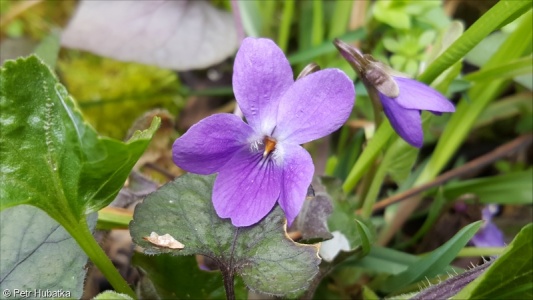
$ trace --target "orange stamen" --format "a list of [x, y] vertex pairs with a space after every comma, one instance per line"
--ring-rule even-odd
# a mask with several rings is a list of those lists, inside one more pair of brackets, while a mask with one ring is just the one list
[[265, 137], [264, 141], [265, 147], [265, 149], [263, 155], [265, 157], [271, 153], [275, 148], [277, 141], [274, 139], [270, 137]]

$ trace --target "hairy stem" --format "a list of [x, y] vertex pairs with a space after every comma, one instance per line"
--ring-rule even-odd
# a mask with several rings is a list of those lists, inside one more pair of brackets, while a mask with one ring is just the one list
[[76, 223], [72, 222], [60, 222], [75, 240], [88, 256], [90, 260], [94, 263], [117, 292], [126, 294], [135, 299], [136, 299], [136, 295], [125, 280], [120, 274], [106, 254], [93, 237], [84, 217], [80, 222]]

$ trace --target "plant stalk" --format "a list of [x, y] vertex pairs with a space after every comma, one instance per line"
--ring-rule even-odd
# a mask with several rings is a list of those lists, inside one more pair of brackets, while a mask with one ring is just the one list
[[89, 258], [98, 268], [116, 291], [120, 293], [126, 294], [135, 299], [137, 298], [135, 293], [128, 284], [115, 267], [109, 258], [94, 238], [87, 224], [85, 217], [79, 222], [69, 222], [65, 220], [58, 220], [76, 241], [81, 248], [82, 248]]
[[234, 275], [233, 270], [229, 269], [225, 269], [224, 271], [220, 270], [222, 271], [224, 286], [226, 293], [226, 298], [229, 300], [235, 300], [234, 281]]

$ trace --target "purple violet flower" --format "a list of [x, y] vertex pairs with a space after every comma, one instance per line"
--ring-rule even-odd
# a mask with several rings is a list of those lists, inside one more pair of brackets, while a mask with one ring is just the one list
[[455, 112], [455, 107], [451, 102], [438, 92], [432, 88], [415, 80], [392, 75], [394, 72], [384, 65], [374, 59], [369, 55], [364, 55], [355, 48], [337, 39], [333, 42], [341, 54], [350, 64], [357, 73], [367, 89], [373, 101], [377, 101], [377, 97], [384, 111], [396, 133], [412, 146], [419, 148], [423, 146], [423, 133], [421, 117], [421, 110], [427, 110], [436, 115], [440, 115], [444, 112]]
[[393, 76], [392, 77], [398, 86], [399, 92], [398, 97], [390, 97], [378, 91], [380, 100], [385, 114], [398, 135], [411, 145], [418, 148], [422, 147], [423, 143], [423, 133], [421, 117], [421, 110], [427, 110], [436, 115], [440, 115], [444, 112], [455, 112], [455, 107], [451, 102], [438, 92], [430, 87], [424, 84], [412, 79]]
[[268, 39], [245, 38], [235, 58], [233, 80], [233, 87], [236, 99], [248, 123], [231, 114], [216, 114], [204, 119], [190, 128], [184, 135], [176, 140], [173, 146], [173, 161], [186, 171], [201, 174], [219, 173], [214, 184], [212, 198], [215, 209], [220, 218], [230, 218], [234, 226], [248, 226], [256, 223], [269, 213], [277, 202], [284, 211], [290, 225], [300, 211], [314, 172], [314, 165], [308, 152], [300, 145], [327, 135], [335, 131], [348, 119], [354, 103], [355, 93], [352, 81], [339, 69], [327, 69], [315, 72], [295, 81], [290, 65], [280, 48]]
[[485, 221], [481, 228], [474, 236], [470, 241], [474, 246], [479, 247], [504, 247], [505, 245], [504, 236], [500, 229], [492, 222], [492, 218], [498, 211], [497, 205], [489, 204], [482, 211], [482, 219]]

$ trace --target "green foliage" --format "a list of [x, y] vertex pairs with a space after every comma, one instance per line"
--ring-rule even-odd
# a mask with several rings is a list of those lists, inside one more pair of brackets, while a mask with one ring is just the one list
[[333, 205], [333, 211], [328, 219], [328, 226], [330, 231], [339, 231], [346, 237], [349, 243], [350, 252], [360, 252], [361, 256], [366, 255], [370, 249], [370, 245], [375, 241], [375, 227], [367, 220], [365, 220], [360, 217], [356, 217], [353, 213], [354, 208], [352, 201], [346, 201], [346, 196], [341, 188], [341, 182], [333, 178], [325, 177], [320, 178], [320, 184], [324, 187], [314, 187], [318, 190], [323, 188], [327, 194], [331, 198]]
[[[150, 256], [138, 253], [134, 253], [133, 264], [141, 268], [152, 283], [155, 288], [157, 295], [163, 299], [225, 299], [222, 274], [218, 271], [205, 271], [199, 269], [197, 259], [193, 256], [176, 256], [165, 254]], [[235, 291], [237, 299], [245, 299], [247, 296], [247, 291], [241, 280], [237, 280]]]
[[[215, 176], [205, 176], [186, 174], [149, 195], [144, 202], [136, 207], [134, 218], [130, 225], [130, 231], [135, 243], [143, 247], [146, 253], [152, 254], [169, 253], [176, 255], [186, 255], [201, 254], [214, 260], [223, 272], [224, 276], [231, 276], [235, 273], [239, 274], [248, 288], [263, 293], [274, 295], [289, 295], [305, 289], [318, 270], [319, 260], [316, 246], [312, 246], [297, 244], [288, 238], [285, 231], [286, 221], [280, 208], [277, 208], [259, 223], [250, 227], [234, 227], [229, 220], [220, 219], [212, 207], [211, 194]], [[160, 235], [169, 234], [184, 245], [183, 249], [172, 249], [155, 245], [145, 240], [153, 232]]]
[[20, 204], [29, 204], [41, 208], [57, 220], [72, 218], [78, 220], [89, 212], [96, 211], [108, 204], [118, 192], [133, 166], [148, 145], [149, 140], [159, 125], [159, 121], [155, 119], [149, 131], [137, 132], [128, 143], [99, 137], [95, 131], [85, 123], [73, 100], [48, 68], [37, 57], [33, 56], [29, 58], [6, 62], [2, 69], [0, 90], [1, 94], [2, 123], [1, 138], [2, 167], [5, 173], [1, 193], [0, 209]]
[[381, 290], [388, 292], [392, 292], [410, 284], [428, 277], [432, 277], [440, 274], [451, 261], [455, 258], [457, 254], [475, 234], [481, 226], [481, 222], [476, 222], [465, 227], [456, 234], [453, 238], [437, 249], [426, 255], [416, 262], [408, 267], [406, 270], [396, 275], [389, 277], [381, 286]]
[[[15, 289], [32, 291], [39, 290], [62, 290], [70, 292], [72, 298], [81, 298], [86, 271], [87, 256], [63, 227], [51, 218], [44, 212], [35, 207], [22, 205], [0, 211], [0, 257], [2, 257], [0, 272], [0, 289], [13, 291]], [[93, 230], [96, 222], [96, 215], [91, 215], [89, 219], [89, 227]], [[33, 294], [29, 298], [38, 297]], [[10, 297], [15, 300], [20, 297]]]
[[[234, 291], [237, 299], [248, 297], [246, 287], [263, 293], [295, 297], [308, 287], [304, 297], [331, 298], [352, 298], [377, 299], [381, 296], [409, 292], [430, 281], [433, 288], [444, 274], [454, 271], [449, 264], [455, 257], [500, 254], [504, 248], [462, 248], [480, 225], [470, 224], [437, 250], [418, 256], [394, 249], [409, 249], [428, 233], [448, 203], [466, 194], [475, 195], [480, 204], [502, 204], [504, 213], [495, 220], [504, 232], [530, 221], [524, 218], [506, 219], [514, 211], [522, 211], [533, 202], [532, 172], [526, 152], [494, 163], [490, 173], [470, 179], [457, 179], [424, 194], [430, 208], [413, 215], [412, 198], [387, 209], [384, 215], [373, 215], [372, 206], [381, 198], [431, 181], [446, 167], [461, 165], [465, 157], [471, 157], [519, 134], [530, 134], [533, 129], [531, 35], [531, 1], [460, 2], [485, 14], [476, 20], [461, 15], [461, 8], [441, 1], [269, 1], [251, 0], [237, 2], [246, 34], [272, 38], [284, 50], [296, 72], [312, 60], [322, 67], [336, 67], [353, 76], [348, 64], [336, 51], [330, 40], [338, 37], [411, 76], [431, 85], [457, 104], [457, 112], [434, 118], [424, 113], [425, 146], [420, 152], [396, 137], [387, 119], [374, 129], [376, 118], [360, 80], [356, 81], [357, 101], [350, 122], [328, 140], [333, 151], [314, 158], [318, 168], [325, 158], [328, 162], [326, 173], [342, 179], [322, 178], [314, 202], [307, 201], [292, 230], [298, 230], [304, 243], [323, 241], [320, 247], [321, 263], [317, 257], [317, 246], [302, 246], [287, 239], [282, 212], [278, 208], [257, 226], [238, 229], [216, 215], [211, 204], [212, 177], [186, 175], [160, 189], [138, 207], [130, 228], [136, 242], [152, 255], [134, 254], [134, 263], [143, 273], [136, 289], [140, 298], [182, 298], [224, 299], [224, 280], [236, 276]], [[148, 131], [125, 143], [97, 136], [97, 131], [122, 140], [134, 120], [151, 108], [167, 108], [174, 116], [184, 105], [185, 96], [233, 95], [229, 85], [205, 90], [181, 86], [176, 72], [137, 64], [119, 62], [78, 51], [63, 50], [59, 58], [59, 34], [50, 30], [71, 17], [76, 1], [38, 1], [27, 6], [24, 1], [0, 1], [2, 12], [2, 54], [13, 37], [41, 39], [35, 57], [6, 62], [1, 71], [0, 86], [0, 183], [1, 289], [59, 287], [73, 292], [72, 297], [81, 297], [86, 258], [68, 232], [120, 293], [104, 292], [94, 299], [129, 299], [134, 296], [92, 238], [93, 215], [87, 215], [104, 207], [114, 198], [155, 131], [157, 120]], [[471, 269], [449, 280], [481, 276], [456, 296], [460, 299], [502, 298], [533, 298], [531, 259], [531, 225], [527, 226], [488, 269]], [[132, 216], [107, 209], [99, 212], [101, 228], [125, 228]], [[170, 235], [186, 246], [181, 250], [159, 247], [143, 239], [153, 232]], [[332, 234], [345, 237], [349, 246], [336, 240], [338, 250], [330, 262], [323, 253]], [[377, 233], [384, 233], [400, 231], [387, 249], [374, 243]], [[199, 253], [222, 270], [209, 272], [199, 269], [194, 255]], [[422, 224], [414, 235], [411, 228], [400, 227], [402, 217]], [[57, 68], [74, 101], [45, 64], [52, 69]], [[215, 1], [221, 9], [231, 9], [230, 1]], [[67, 230], [36, 208], [18, 204], [29, 204], [43, 209]], [[425, 296], [406, 293], [391, 299]], [[462, 20], [452, 21], [449, 16], [454, 11]], [[470, 73], [470, 65], [481, 68]], [[333, 212], [328, 215], [330, 199]]]
[[533, 258], [531, 254], [533, 251], [533, 224], [530, 223], [523, 228], [506, 250], [489, 268], [485, 273], [480, 276], [451, 299], [531, 299], [533, 296], [533, 268], [532, 270]]
[[153, 134], [159, 126], [160, 119], [155, 118], [149, 130], [136, 132], [127, 143], [105, 138], [99, 137], [92, 127], [86, 124], [73, 100], [48, 67], [35, 56], [6, 62], [0, 72], [0, 108], [1, 112], [0, 153], [2, 160], [2, 184], [0, 188], [0, 210], [22, 204], [33, 205], [45, 211], [68, 231], [118, 290], [132, 295], [132, 292], [91, 236], [85, 220], [87, 213], [96, 211], [109, 204], [116, 196], [134, 165], [146, 148]]
[[492, 203], [501, 204], [529, 204], [533, 203], [533, 195], [531, 191], [533, 190], [533, 169], [485, 178], [479, 178], [450, 183], [445, 186], [443, 193], [446, 198], [453, 200], [464, 194], [474, 194], [481, 203], [488, 204]]

